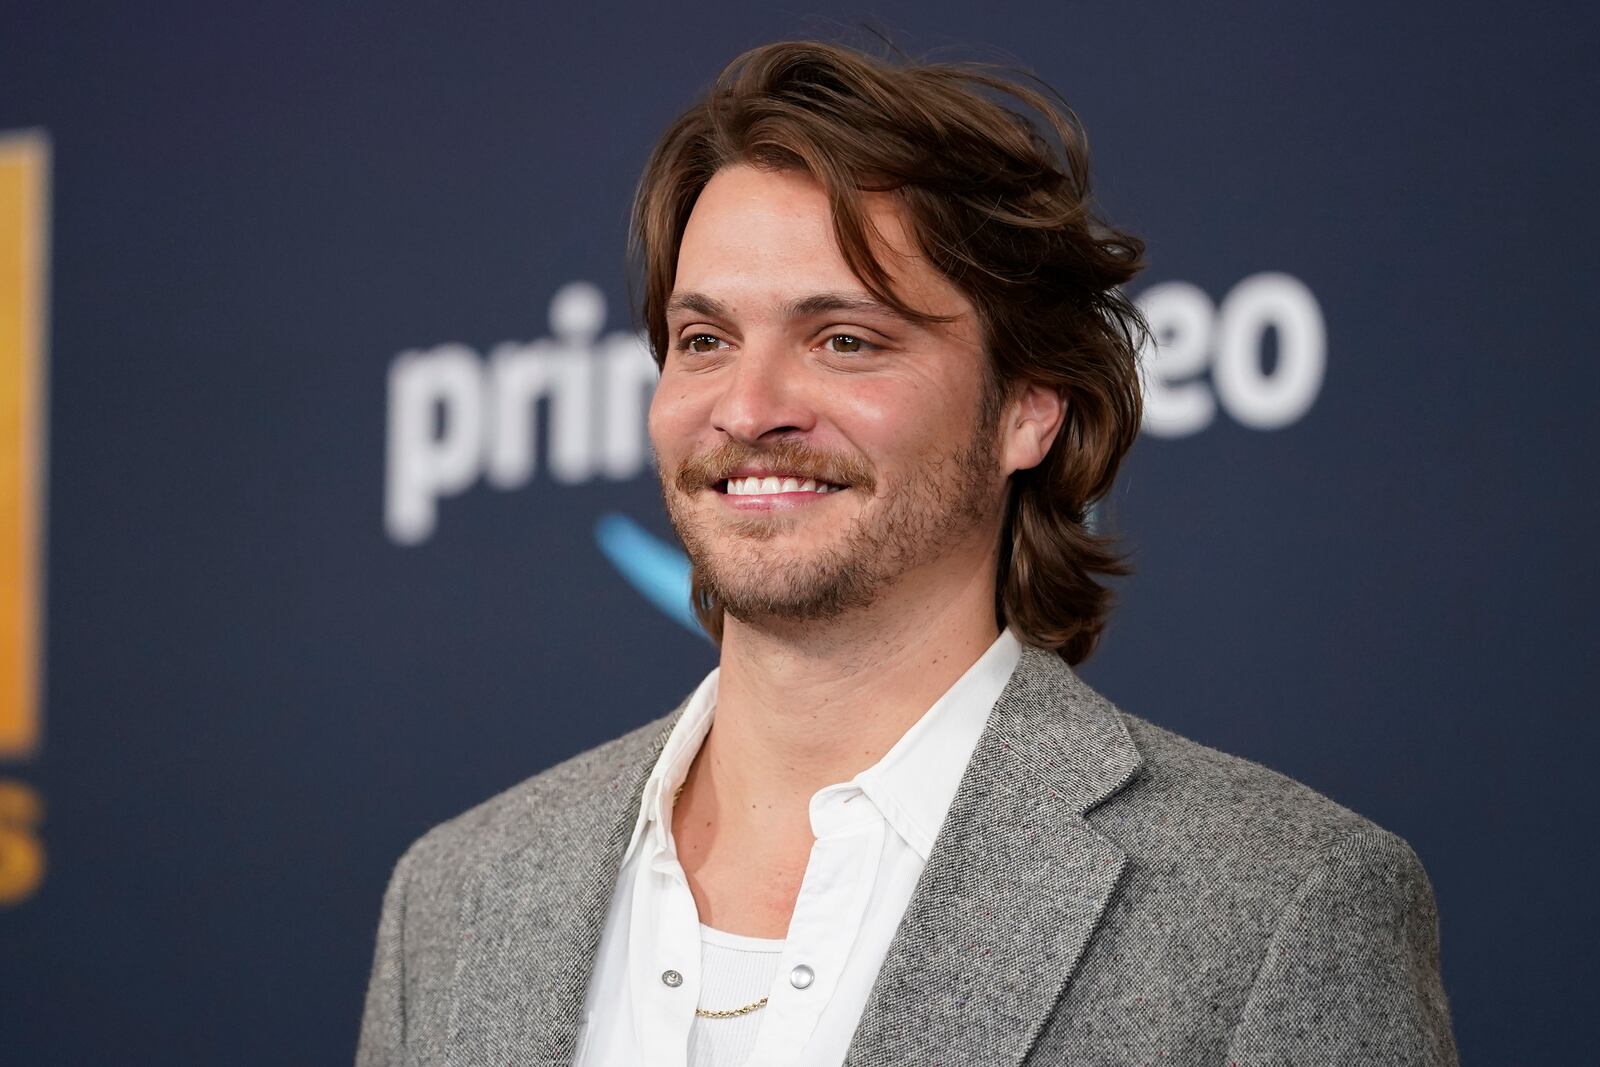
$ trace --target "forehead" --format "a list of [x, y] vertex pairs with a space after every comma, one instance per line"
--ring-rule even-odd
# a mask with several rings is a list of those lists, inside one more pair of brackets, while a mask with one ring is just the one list
[[[826, 189], [807, 173], [794, 170], [773, 170], [740, 164], [718, 170], [701, 192], [689, 217], [678, 253], [675, 293], [696, 292], [754, 311], [788, 305], [812, 292], [854, 292], [866, 296], [866, 287], [849, 267], [834, 232], [832, 211]], [[891, 278], [896, 295], [916, 309], [942, 315], [971, 314], [970, 302], [917, 249], [903, 204], [890, 193], [864, 194], [865, 215], [873, 231], [872, 252]]]

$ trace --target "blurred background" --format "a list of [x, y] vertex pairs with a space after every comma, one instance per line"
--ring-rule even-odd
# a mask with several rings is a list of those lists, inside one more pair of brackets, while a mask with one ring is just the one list
[[792, 35], [871, 43], [873, 26], [909, 53], [1024, 64], [1064, 93], [1087, 126], [1104, 210], [1149, 241], [1150, 268], [1132, 287], [1163, 343], [1148, 357], [1149, 420], [1101, 520], [1123, 534], [1137, 571], [1086, 677], [1128, 711], [1298, 778], [1410, 840], [1432, 876], [1442, 912], [1443, 968], [1465, 1063], [1579, 1062], [1596, 996], [1594, 724], [1596, 363], [1592, 349], [1597, 164], [1593, 10], [1582, 5], [1158, 3], [585, 4], [151, 4], [9, 2], [0, 12], [0, 1008], [0, 1062], [8, 1064], [335, 1064], [351, 1059], [383, 884], [402, 849], [430, 826], [570, 755], [670, 710], [715, 661], [712, 645], [683, 624], [682, 574], [651, 476], [642, 420], [654, 373], [635, 336], [623, 259], [629, 196], [653, 140], [739, 50]]

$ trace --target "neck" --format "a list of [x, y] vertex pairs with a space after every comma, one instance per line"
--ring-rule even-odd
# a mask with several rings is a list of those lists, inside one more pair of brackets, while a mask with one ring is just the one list
[[906, 575], [869, 607], [826, 622], [747, 622], [726, 618], [715, 717], [690, 781], [695, 790], [707, 785], [725, 811], [764, 811], [798, 831], [807, 822], [809, 796], [825, 786], [847, 780], [878, 761], [922, 715], [992, 644], [999, 632], [994, 619], [994, 556], [955, 575]]

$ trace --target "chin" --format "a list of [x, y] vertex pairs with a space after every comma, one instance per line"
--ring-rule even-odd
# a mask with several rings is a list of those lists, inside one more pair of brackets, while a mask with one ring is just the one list
[[873, 573], [862, 567], [835, 566], [826, 569], [814, 565], [801, 574], [791, 561], [788, 576], [778, 581], [771, 577], [773, 562], [770, 553], [751, 560], [733, 560], [723, 557], [708, 567], [697, 563], [697, 571], [706, 576], [704, 583], [731, 616], [745, 623], [758, 623], [762, 621], [823, 621], [869, 603], [876, 584]]

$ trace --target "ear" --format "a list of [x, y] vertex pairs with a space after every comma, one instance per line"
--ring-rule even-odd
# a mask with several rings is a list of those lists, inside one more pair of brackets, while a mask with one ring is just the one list
[[1067, 399], [1059, 388], [1041, 383], [1027, 383], [1020, 387], [1007, 405], [1002, 418], [1001, 454], [1006, 474], [1034, 467], [1043, 462], [1065, 420]]

